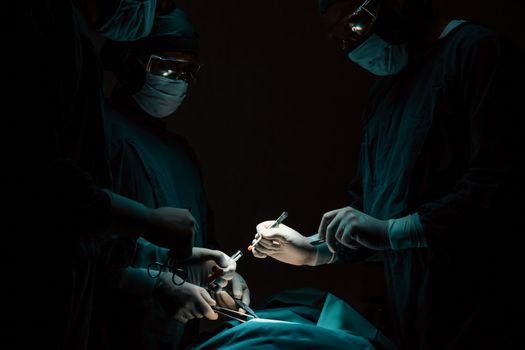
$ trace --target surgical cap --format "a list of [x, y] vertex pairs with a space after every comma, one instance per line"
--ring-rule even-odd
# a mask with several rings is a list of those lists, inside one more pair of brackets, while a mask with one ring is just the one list
[[148, 37], [137, 41], [131, 44], [133, 48], [149, 52], [162, 51], [182, 51], [197, 54], [198, 46], [197, 34], [184, 12], [179, 8], [165, 15], [157, 17], [150, 34]]

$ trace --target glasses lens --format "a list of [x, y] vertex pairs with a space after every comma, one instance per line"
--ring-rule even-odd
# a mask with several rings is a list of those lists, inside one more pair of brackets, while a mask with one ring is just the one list
[[371, 30], [375, 21], [375, 17], [370, 13], [367, 10], [361, 9], [349, 18], [347, 24], [347, 29], [348, 35], [352, 37], [352, 39], [356, 41], [361, 39], [367, 35]]
[[176, 268], [172, 276], [172, 280], [175, 285], [181, 285], [186, 281], [187, 277], [187, 273], [185, 270], [178, 268]]
[[196, 62], [191, 62], [189, 61], [164, 58], [157, 56], [151, 56], [148, 66], [148, 71], [153, 74], [173, 79], [187, 80], [190, 78], [194, 78], [200, 68], [200, 64]]
[[159, 263], [155, 262], [148, 264], [147, 274], [152, 278], [156, 278], [159, 277], [162, 271], [163, 265]]

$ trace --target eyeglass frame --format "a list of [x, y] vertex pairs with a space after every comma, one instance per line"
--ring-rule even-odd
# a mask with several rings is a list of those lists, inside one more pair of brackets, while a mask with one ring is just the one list
[[352, 17], [359, 15], [363, 11], [364, 11], [371, 16], [372, 20], [370, 24], [369, 29], [363, 34], [359, 37], [353, 37], [354, 40], [345, 38], [340, 40], [345, 48], [350, 43], [349, 47], [355, 46], [356, 44], [361, 42], [371, 32], [373, 27], [377, 20], [377, 13], [376, 14], [371, 10], [367, 7], [370, 3], [374, 1], [378, 1], [378, 3], [375, 11], [379, 12], [380, 2], [379, 0], [367, 0], [362, 4], [355, 10], [351, 14], [344, 17], [338, 23], [345, 21], [344, 28], [345, 30], [349, 29], [351, 33], [356, 33], [355, 26], [350, 25]]
[[[177, 286], [181, 286], [186, 282], [187, 276], [187, 271], [181, 268], [177, 268], [175, 263], [169, 259], [167, 263], [156, 262], [152, 262], [148, 264], [147, 271], [149, 277], [155, 279], [159, 278], [164, 270], [172, 274], [172, 282]], [[177, 276], [182, 279], [182, 282], [177, 282], [175, 276]], [[158, 270], [152, 268], [154, 267], [158, 267]], [[152, 270], [156, 272], [158, 271], [158, 273], [152, 273]]]
[[[195, 62], [196, 68], [193, 72], [189, 70], [179, 71], [171, 71], [175, 73], [175, 78], [167, 77], [167, 78], [175, 80], [181, 80], [185, 81], [189, 83], [194, 83], [196, 80], [196, 76], [198, 72], [202, 69], [203, 65], [202, 63]], [[163, 61], [169, 61], [185, 63], [193, 63], [189, 60], [174, 58], [168, 58], [155, 54], [150, 54], [147, 62], [145, 65], [139, 58], [139, 62], [145, 67], [146, 71], [152, 74], [161, 76], [166, 77], [165, 75], [161, 74], [157, 74], [151, 71], [152, 61], [156, 59]]]

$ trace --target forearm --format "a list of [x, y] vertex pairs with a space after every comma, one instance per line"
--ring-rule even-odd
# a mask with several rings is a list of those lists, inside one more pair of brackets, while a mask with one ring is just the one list
[[139, 268], [129, 267], [121, 270], [118, 277], [118, 282], [117, 287], [119, 292], [132, 295], [144, 297], [148, 297], [152, 296], [153, 291], [157, 282], [157, 279], [150, 277], [147, 272], [147, 268]]
[[137, 241], [137, 245], [136, 254], [134, 258], [133, 265], [135, 267], [141, 268], [145, 268], [152, 262], [159, 262], [163, 263], [168, 261], [168, 253], [169, 249], [158, 246], [152, 243], [141, 237], [139, 237]]
[[51, 198], [50, 205], [55, 213], [60, 213], [61, 218], [68, 220], [73, 226], [94, 234], [102, 233], [106, 230], [110, 223], [111, 217], [111, 200], [109, 195], [98, 186], [91, 175], [78, 167], [75, 163], [68, 159], [61, 158], [54, 161], [43, 172], [41, 185], [45, 196]]
[[147, 232], [151, 224], [151, 209], [138, 202], [119, 195], [109, 190], [105, 189], [104, 192], [106, 192], [111, 201], [111, 222], [109, 232], [114, 235], [120, 236], [139, 235]]

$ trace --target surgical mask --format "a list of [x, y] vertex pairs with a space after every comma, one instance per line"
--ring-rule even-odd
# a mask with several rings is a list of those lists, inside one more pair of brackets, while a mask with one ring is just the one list
[[142, 89], [133, 95], [134, 99], [141, 108], [148, 114], [156, 118], [163, 118], [168, 116], [175, 112], [181, 104], [186, 96], [188, 85], [187, 81], [177, 80], [156, 75], [146, 72], [146, 80]]
[[121, 0], [117, 9], [112, 18], [96, 31], [107, 38], [116, 41], [134, 41], [149, 35], [154, 22], [156, 6], [157, 0]]
[[388, 43], [376, 34], [373, 34], [359, 46], [348, 53], [349, 59], [375, 75], [380, 76], [394, 75], [400, 72], [409, 62], [409, 56], [406, 44], [397, 45]]

